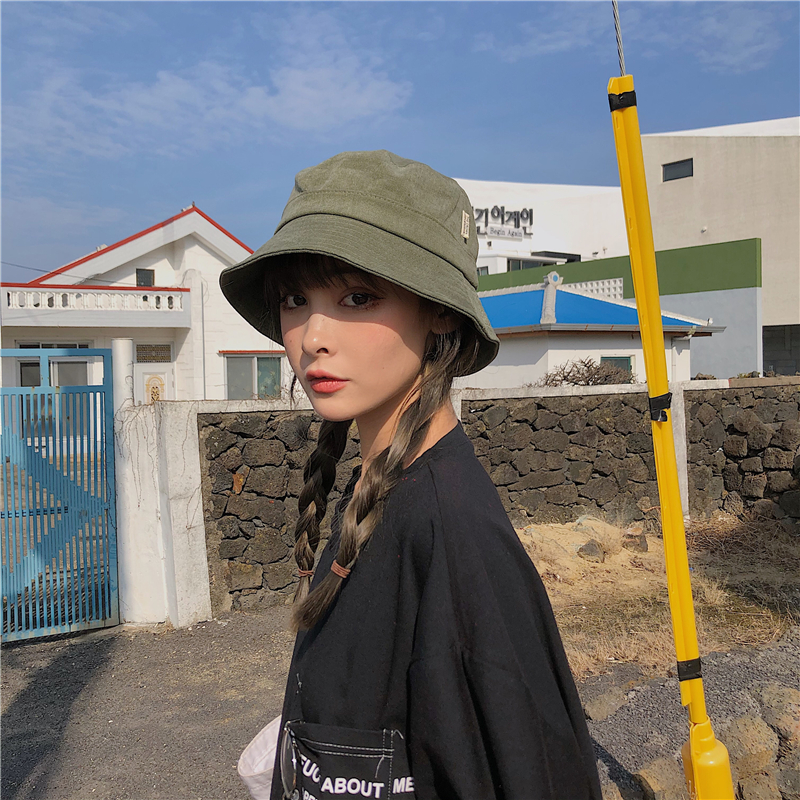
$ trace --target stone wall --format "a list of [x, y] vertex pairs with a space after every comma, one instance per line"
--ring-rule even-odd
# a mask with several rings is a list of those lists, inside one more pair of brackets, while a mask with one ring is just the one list
[[[314, 448], [320, 425], [319, 417], [308, 411], [295, 412], [269, 412], [197, 414], [201, 454], [201, 474], [212, 607], [215, 613], [236, 608], [246, 609], [281, 602], [294, 592], [296, 563], [293, 556], [294, 530], [298, 514], [297, 503], [303, 484], [303, 465]], [[358, 439], [351, 438], [340, 462], [334, 487], [330, 495], [320, 533], [324, 539], [329, 535], [332, 512], [354, 468], [360, 461]]]
[[514, 523], [571, 521], [583, 514], [599, 515], [611, 523], [626, 524], [634, 520], [654, 519], [658, 496], [646, 395], [633, 392], [629, 394], [564, 396], [463, 402], [462, 422], [474, 445], [476, 454], [497, 487], [504, 505]]
[[736, 514], [747, 508], [770, 518], [800, 518], [800, 384], [760, 386], [753, 380], [754, 385], [720, 390], [687, 391], [685, 395], [690, 493], [690, 510], [693, 515], [707, 516], [720, 509]]
[[[635, 521], [650, 531], [659, 526], [659, 502], [646, 393], [641, 386], [611, 391], [584, 389], [560, 392], [546, 389], [547, 396], [485, 398], [487, 390], [462, 390], [461, 421], [514, 524], [568, 522], [588, 513], [623, 526]], [[321, 421], [308, 410], [197, 414], [212, 607], [217, 611], [266, 605], [287, 600], [296, 584], [293, 550], [298, 497], [303, 485], [302, 468], [314, 446]], [[769, 387], [746, 381], [736, 388], [692, 388], [692, 384], [682, 384], [683, 402], [675, 402], [676, 440], [683, 441], [684, 427], [680, 409], [685, 409], [689, 509], [694, 516], [706, 516], [720, 509], [739, 514], [749, 507], [763, 515], [784, 519], [793, 531], [800, 516], [800, 382]], [[327, 539], [333, 509], [359, 458], [356, 426], [340, 465], [321, 529]]]

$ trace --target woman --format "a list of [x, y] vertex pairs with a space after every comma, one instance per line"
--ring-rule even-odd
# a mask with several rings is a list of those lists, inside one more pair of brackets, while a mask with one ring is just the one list
[[[601, 796], [591, 741], [546, 593], [448, 399], [453, 378], [479, 371], [495, 358], [499, 345], [477, 296], [477, 237], [470, 202], [456, 182], [419, 163], [383, 151], [343, 153], [300, 173], [274, 236], [248, 259], [222, 272], [219, 283], [233, 307], [261, 332], [284, 345], [289, 363], [322, 421], [317, 446], [305, 466], [294, 552], [300, 578], [292, 609], [296, 638], [281, 718], [283, 731], [272, 786], [272, 799], [354, 797], [480, 800], [599, 800]], [[353, 420], [358, 427], [362, 464], [355, 468], [333, 515], [331, 536], [314, 570], [321, 521]]]

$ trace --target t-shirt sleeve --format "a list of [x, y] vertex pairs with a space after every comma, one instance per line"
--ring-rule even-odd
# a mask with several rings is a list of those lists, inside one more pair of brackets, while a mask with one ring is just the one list
[[464, 502], [460, 487], [438, 486], [440, 518], [436, 526], [431, 563], [420, 604], [413, 657], [408, 672], [409, 702], [408, 749], [417, 800], [493, 800], [601, 800], [600, 786], [586, 722], [544, 587], [533, 565], [515, 533], [491, 483], [487, 487], [480, 482], [471, 495], [477, 502]]

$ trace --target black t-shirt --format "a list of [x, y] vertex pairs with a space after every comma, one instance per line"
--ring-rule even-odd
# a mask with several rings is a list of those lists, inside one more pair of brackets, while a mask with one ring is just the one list
[[[394, 728], [404, 733], [416, 800], [600, 800], [601, 792], [589, 732], [545, 590], [460, 422], [405, 469], [401, 480], [388, 495], [382, 517], [329, 610], [316, 626], [297, 635], [287, 683], [282, 718], [368, 730]], [[335, 510], [331, 535], [311, 582], [312, 590], [327, 573], [338, 548], [340, 520], [361, 471], [357, 466]], [[277, 759], [270, 800], [282, 800]]]

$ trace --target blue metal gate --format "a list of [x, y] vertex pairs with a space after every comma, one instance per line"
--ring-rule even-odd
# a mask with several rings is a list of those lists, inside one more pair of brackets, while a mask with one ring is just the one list
[[[39, 363], [40, 386], [23, 388], [0, 388], [0, 422], [2, 426], [2, 476], [0, 480], [0, 519], [2, 538], [2, 642], [119, 624], [116, 537], [111, 349], [1, 349], [0, 356]], [[103, 381], [99, 386], [51, 386], [51, 359], [77, 356], [102, 357]]]

